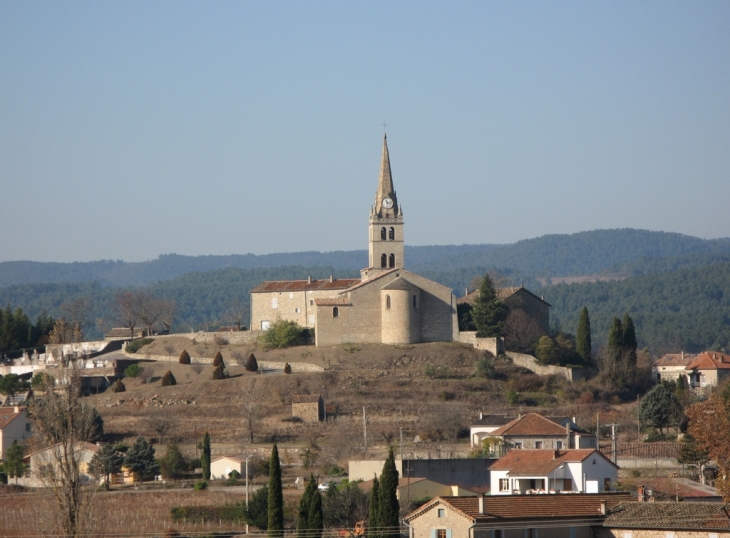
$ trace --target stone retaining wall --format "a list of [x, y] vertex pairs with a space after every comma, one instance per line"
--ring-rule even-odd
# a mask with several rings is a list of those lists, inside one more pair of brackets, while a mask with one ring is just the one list
[[[125, 350], [124, 354], [131, 359], [144, 360], [149, 360], [161, 362], [171, 362], [175, 363], [179, 362], [179, 356], [158, 355], [138, 353], [127, 353]], [[293, 372], [320, 372], [325, 371], [323, 367], [308, 363], [292, 362], [290, 365]], [[256, 359], [260, 370], [284, 370], [285, 362], [264, 361]], [[191, 356], [191, 364], [212, 364], [214, 358], [206, 357], [197, 357]]]
[[575, 381], [588, 378], [589, 374], [588, 370], [583, 368], [570, 368], [551, 365], [540, 365], [534, 357], [530, 355], [507, 351], [506, 355], [511, 358], [514, 364], [530, 370], [536, 374], [545, 376], [552, 375], [556, 375], [561, 376], [572, 382]]
[[256, 342], [258, 338], [265, 331], [255, 330], [246, 330], [248, 331], [228, 332], [206, 332], [202, 331], [194, 333], [176, 333], [170, 336], [185, 337], [200, 343], [216, 343], [217, 338], [226, 340], [230, 344], [237, 345]]
[[459, 341], [463, 343], [470, 344], [475, 348], [481, 350], [489, 351], [492, 355], [496, 356], [505, 352], [504, 341], [501, 337], [494, 337], [482, 338], [476, 336], [476, 331], [459, 331]]

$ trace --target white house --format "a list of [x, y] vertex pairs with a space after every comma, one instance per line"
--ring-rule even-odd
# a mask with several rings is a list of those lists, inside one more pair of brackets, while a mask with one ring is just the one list
[[569, 492], [600, 493], [610, 490], [610, 484], [617, 482], [618, 467], [600, 452], [594, 449], [550, 450], [513, 450], [490, 466], [491, 495], [543, 493], [565, 493]]
[[24, 446], [31, 435], [31, 424], [27, 415], [27, 407], [13, 406], [15, 407], [0, 408], [0, 459], [5, 458], [5, 451], [9, 449], [13, 442], [15, 441]]
[[[60, 443], [27, 455], [23, 458], [30, 466], [25, 478], [20, 479], [19, 484], [31, 487], [40, 487], [45, 486], [44, 477], [52, 476], [57, 472], [61, 472], [60, 463], [66, 456], [64, 445]], [[84, 442], [78, 444], [69, 456], [74, 459], [78, 466], [81, 482], [90, 483], [94, 478], [90, 465], [92, 458], [102, 446], [90, 443]]]
[[245, 459], [243, 459], [231, 456], [221, 456], [211, 460], [211, 479], [227, 479], [232, 471], [237, 471], [242, 477], [245, 476]]
[[480, 446], [482, 441], [486, 438], [489, 437], [492, 432], [514, 420], [514, 418], [507, 415], [486, 415], [481, 412], [480, 411], [478, 420], [472, 423], [470, 430], [471, 445], [473, 448]]

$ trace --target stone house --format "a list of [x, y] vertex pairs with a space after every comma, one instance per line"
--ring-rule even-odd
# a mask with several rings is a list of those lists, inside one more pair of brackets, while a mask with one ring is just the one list
[[221, 456], [213, 459], [211, 462], [211, 479], [227, 479], [232, 471], [237, 471], [241, 477], [245, 477], [245, 459], [232, 456]]
[[536, 413], [527, 413], [494, 430], [482, 438], [493, 438], [502, 446], [504, 453], [512, 449], [554, 449], [593, 448], [597, 447], [595, 435], [590, 434], [582, 430], [569, 417], [544, 417]]
[[493, 464], [490, 468], [491, 495], [570, 492], [591, 493], [602, 493], [610, 490], [611, 485], [617, 481], [618, 466], [596, 449], [543, 450], [512, 450]]
[[31, 422], [28, 418], [27, 411], [27, 407], [21, 406], [15, 406], [13, 407], [0, 407], [0, 461], [4, 458], [6, 452], [16, 440], [21, 445], [25, 445], [32, 434]]
[[[19, 484], [31, 487], [40, 487], [44, 486], [42, 478], [47, 469], [57, 469], [59, 461], [66, 457], [64, 446], [60, 443], [26, 455], [24, 459], [29, 465], [29, 469], [26, 475], [27, 477], [20, 480]], [[84, 442], [78, 444], [69, 457], [73, 458], [77, 463], [82, 482], [88, 483], [94, 480], [90, 467], [90, 463], [93, 457], [101, 447], [98, 445]]]
[[730, 355], [717, 352], [706, 351], [701, 353], [688, 365], [685, 368], [689, 378], [689, 384], [691, 388], [704, 392], [720, 385], [730, 376]]
[[514, 496], [437, 497], [404, 517], [409, 529], [409, 538], [593, 538], [593, 528], [601, 525], [608, 510], [631, 498], [628, 493], [608, 493], [604, 494], [544, 495]]
[[321, 395], [294, 395], [292, 398], [292, 416], [300, 418], [303, 422], [318, 422], [325, 419], [324, 408], [324, 401]]
[[596, 528], [595, 538], [717, 538], [730, 536], [730, 504], [718, 502], [624, 502], [610, 509], [601, 527]]
[[[495, 291], [499, 300], [503, 302], [510, 310], [522, 310], [528, 317], [536, 322], [542, 334], [545, 335], [549, 334], [550, 317], [549, 317], [551, 305], [544, 300], [544, 297], [539, 297], [522, 286], [516, 287], [497, 288]], [[464, 304], [468, 304], [473, 305], [474, 301], [479, 295], [479, 289], [469, 292], [467, 288], [465, 295], [456, 300], [457, 305]]]
[[680, 353], [669, 353], [654, 361], [652, 365], [652, 377], [655, 382], [668, 381], [675, 381], [681, 376], [685, 382], [685, 386], [688, 386], [689, 375], [686, 369], [687, 366], [693, 362], [697, 355], [682, 352]]
[[402, 208], [399, 204], [393, 183], [387, 141], [384, 137], [380, 174], [374, 203], [370, 210], [368, 230], [369, 234], [369, 265], [360, 271], [360, 279], [341, 279], [282, 281], [267, 281], [254, 288], [250, 294], [251, 314], [250, 326], [254, 329], [266, 330], [278, 319], [290, 320], [315, 330], [315, 345], [330, 346], [346, 343], [372, 343], [403, 344], [458, 340], [458, 324], [455, 299], [449, 288], [406, 270], [404, 259], [404, 221]]
[[481, 412], [480, 411], [478, 420], [472, 422], [470, 429], [471, 448], [479, 447], [484, 439], [490, 436], [491, 433], [502, 426], [514, 420], [514, 416], [504, 415], [486, 415]]
[[[400, 478], [398, 484], [396, 495], [399, 501], [403, 502], [416, 499], [431, 498], [439, 496], [452, 496], [456, 497], [469, 496], [477, 496], [478, 493], [457, 485], [448, 485], [424, 478], [410, 477], [412, 478]], [[358, 483], [358, 487], [369, 496], [372, 490], [373, 479]]]

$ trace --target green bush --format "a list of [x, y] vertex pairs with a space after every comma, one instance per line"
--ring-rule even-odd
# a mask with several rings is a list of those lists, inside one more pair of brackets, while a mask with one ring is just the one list
[[511, 405], [515, 405], [519, 403], [519, 393], [513, 389], [512, 388], [508, 388], [505, 395], [506, 397], [507, 402]]
[[475, 376], [491, 379], [496, 375], [494, 360], [490, 357], [483, 356], [478, 358], [475, 364]]
[[143, 369], [142, 367], [135, 363], [127, 367], [124, 371], [124, 375], [125, 377], [134, 378], [138, 376], [139, 376]]
[[153, 342], [155, 340], [152, 338], [139, 338], [131, 341], [127, 344], [126, 351], [129, 353], [135, 353], [144, 346], [145, 346]]
[[310, 338], [310, 331], [302, 327], [294, 321], [282, 320], [278, 320], [270, 326], [271, 327], [259, 337], [259, 342], [264, 349], [279, 348], [284, 348], [293, 346], [302, 345]]
[[199, 481], [194, 483], [194, 490], [197, 491], [204, 491], [208, 489], [208, 482], [204, 481]]
[[169, 369], [164, 375], [161, 381], [161, 386], [171, 386], [176, 385], [176, 380], [174, 376]]
[[188, 365], [191, 364], [191, 359], [189, 353], [185, 350], [183, 350], [180, 355], [179, 359], [179, 363]]

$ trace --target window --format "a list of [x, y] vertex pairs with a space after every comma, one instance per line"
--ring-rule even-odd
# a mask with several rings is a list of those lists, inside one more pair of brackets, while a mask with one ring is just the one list
[[563, 447], [563, 442], [562, 440], [558, 440], [556, 444], [556, 448], [558, 449], [562, 449]]
[[509, 491], [509, 479], [505, 478], [503, 478], [499, 480], [499, 491]]
[[622, 538], [632, 538], [632, 532], [623, 532]]
[[495, 529], [491, 531], [491, 538], [503, 538], [504, 534], [502, 529]]
[[261, 321], [261, 330], [264, 331], [268, 330], [270, 327], [270, 321]]
[[390, 309], [391, 307], [391, 299], [389, 295], [386, 295], [386, 309]]
[[412, 298], [413, 308], [416, 309], [418, 308], [417, 301], [417, 296], [415, 295], [414, 294]]
[[522, 442], [515, 442], [514, 447], [516, 449], [522, 449], [523, 447], [523, 446]]
[[389, 230], [389, 240], [395, 240], [395, 231], [394, 227], [390, 227]]
[[295, 308], [295, 313], [300, 313], [300, 308]]
[[382, 254], [381, 257], [381, 268], [386, 268], [387, 266], [387, 256], [386, 254]]
[[333, 318], [335, 318], [339, 317], [339, 311], [338, 307], [333, 307], [333, 311], [332, 312]]
[[542, 449], [543, 447], [543, 442], [541, 441], [536, 441], [535, 444], [535, 449]]
[[596, 461], [595, 457], [592, 461], [592, 464], [595, 465], [596, 463]]
[[439, 508], [437, 512], [438, 516], [438, 518], [444, 518], [445, 516], [445, 509], [441, 508]]
[[26, 423], [25, 428], [26, 432], [30, 432], [31, 430], [31, 425], [30, 423]]
[[395, 268], [395, 262], [396, 264], [395, 256], [394, 254], [390, 254], [389, 261], [389, 267], [391, 268]]
[[314, 301], [312, 300], [311, 299], [309, 303], [311, 305], [309, 306], [313, 306], [314, 305]]
[[570, 479], [563, 479], [563, 490], [566, 491], [572, 491], [572, 480]]
[[383, 227], [381, 229], [381, 240], [386, 240], [386, 229], [387, 228]]
[[273, 297], [272, 300], [272, 304], [271, 308], [273, 309], [277, 309], [278, 307], [278, 299], [275, 297]]
[[611, 491], [610, 484], [610, 478], [605, 478], [604, 481], [604, 491]]
[[290, 293], [289, 296], [290, 299], [293, 299], [294, 296], [293, 293]]
[[437, 529], [436, 532], [436, 538], [447, 538], [447, 533], [445, 529]]

